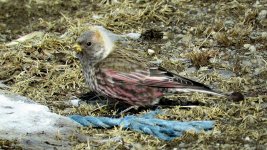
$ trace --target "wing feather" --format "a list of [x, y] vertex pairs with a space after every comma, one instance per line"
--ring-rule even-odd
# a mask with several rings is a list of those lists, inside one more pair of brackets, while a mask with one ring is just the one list
[[[128, 86], [128, 85], [143, 86], [156, 88], [163, 89], [169, 89], [169, 92], [188, 92], [193, 91], [206, 93], [218, 95], [223, 95], [219, 93], [214, 91], [205, 85], [195, 81], [183, 77], [167, 71], [162, 68], [158, 68], [159, 77], [156, 74], [150, 75], [150, 72], [143, 73], [145, 72], [143, 71], [127, 72], [128, 73], [123, 72], [115, 71], [111, 69], [103, 69], [102, 72], [105, 73], [105, 76], [114, 82], [111, 83], [113, 84]], [[162, 72], [160, 71], [163, 70]]]
[[[198, 82], [191, 80], [168, 71], [162, 67], [150, 67], [153, 66], [145, 57], [146, 54], [134, 49], [129, 49], [125, 48], [124, 50], [119, 49], [115, 49], [106, 59], [99, 64], [98, 68], [102, 68], [100, 70], [109, 81], [112, 81], [112, 84], [123, 85], [136, 85], [154, 88], [166, 89], [170, 89], [169, 92], [176, 92], [180, 91], [187, 92], [194, 91], [207, 93], [219, 95], [223, 95], [214, 91], [207, 86]], [[115, 47], [118, 48], [120, 47]]]

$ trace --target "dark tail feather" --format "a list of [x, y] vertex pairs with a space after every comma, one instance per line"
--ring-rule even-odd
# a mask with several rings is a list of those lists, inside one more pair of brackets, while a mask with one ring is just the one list
[[170, 92], [198, 92], [210, 94], [220, 96], [226, 96], [226, 95], [219, 92], [217, 92], [213, 90], [207, 86], [203, 84], [187, 78], [181, 76], [174, 73], [170, 72], [165, 69], [161, 67], [160, 66], [159, 70], [164, 71], [166, 76], [173, 77], [175, 82], [177, 82], [181, 84], [180, 86], [173, 88], [166, 89]]

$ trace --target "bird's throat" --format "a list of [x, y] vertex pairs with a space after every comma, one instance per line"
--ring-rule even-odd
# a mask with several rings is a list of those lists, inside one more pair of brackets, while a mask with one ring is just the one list
[[87, 84], [91, 90], [95, 91], [96, 89], [97, 83], [96, 74], [96, 70], [95, 65], [85, 64], [82, 63], [83, 71], [84, 76]]

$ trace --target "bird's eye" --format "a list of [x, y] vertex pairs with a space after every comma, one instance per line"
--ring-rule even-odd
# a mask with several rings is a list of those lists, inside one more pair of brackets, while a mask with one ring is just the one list
[[91, 42], [87, 42], [86, 44], [87, 46], [91, 46], [93, 44]]

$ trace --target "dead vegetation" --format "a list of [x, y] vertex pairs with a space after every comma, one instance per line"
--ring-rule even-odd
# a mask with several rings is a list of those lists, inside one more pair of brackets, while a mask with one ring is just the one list
[[[97, 140], [82, 142], [74, 146], [75, 149], [85, 149], [89, 147], [93, 149], [106, 149], [112, 147], [116, 149], [164, 149], [175, 148], [214, 149], [264, 149], [267, 145], [267, 117], [266, 112], [267, 104], [266, 85], [267, 64], [266, 41], [267, 37], [266, 28], [266, 2], [249, 0], [243, 1], [176, 1], [159, 0], [151, 2], [146, 0], [130, 1], [126, 0], [110, 1], [74, 0], [67, 2], [61, 0], [51, 1], [32, 0], [28, 1], [10, 1], [1, 2], [1, 11], [4, 15], [0, 17], [0, 63], [1, 67], [0, 78], [6, 84], [10, 86], [13, 92], [21, 94], [50, 107], [54, 112], [65, 115], [75, 114], [100, 116], [104, 114], [114, 114], [115, 110], [108, 110], [101, 106], [88, 104], [77, 107], [69, 106], [68, 101], [73, 96], [77, 96], [88, 91], [84, 82], [79, 63], [71, 47], [78, 35], [91, 25], [101, 25], [117, 33], [140, 32], [154, 30], [173, 34], [166, 39], [157, 41], [142, 40], [144, 52], [148, 49], [156, 50], [156, 54], [151, 56], [151, 60], [163, 60], [163, 65], [171, 70], [181, 72], [191, 78], [196, 78], [224, 92], [241, 91], [247, 97], [244, 101], [234, 102], [216, 97], [209, 97], [205, 95], [195, 94], [176, 95], [175, 97], [189, 101], [197, 101], [202, 102], [206, 105], [188, 109], [182, 109], [178, 106], [168, 109], [168, 113], [158, 117], [165, 119], [174, 120], [216, 120], [216, 127], [212, 132], [197, 134], [189, 132], [171, 142], [164, 142], [150, 136], [130, 131], [126, 131], [119, 128], [111, 129], [104, 129], [82, 128], [80, 132], [90, 136], [94, 135]], [[34, 38], [11, 45], [5, 45], [12, 40], [35, 31], [39, 31]]]

